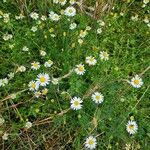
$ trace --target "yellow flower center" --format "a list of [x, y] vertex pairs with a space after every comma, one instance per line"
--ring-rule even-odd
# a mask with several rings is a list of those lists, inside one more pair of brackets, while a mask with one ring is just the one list
[[57, 17], [55, 14], [54, 19], [58, 19], [58, 15]]
[[35, 88], [35, 83], [32, 83], [31, 86], [33, 88]]
[[98, 95], [94, 98], [97, 100], [101, 99], [100, 98], [100, 96]]
[[76, 100], [74, 103], [75, 106], [78, 106], [79, 104], [78, 100], [77, 102]]
[[83, 32], [83, 30], [81, 30], [80, 33], [81, 35]]
[[46, 95], [48, 92], [47, 88], [46, 90], [45, 88], [42, 92], [43, 95]]
[[69, 9], [69, 13], [72, 13], [74, 11], [71, 9]]
[[138, 79], [135, 79], [134, 82], [134, 84], [138, 85], [140, 82]]
[[40, 82], [45, 82], [46, 81], [45, 77], [40, 77]]
[[90, 139], [88, 143], [90, 144], [88, 145], [93, 145], [94, 143], [95, 142], [91, 139], [91, 141]]
[[48, 60], [48, 63], [50, 64], [54, 63], [50, 60]]
[[33, 64], [34, 67], [38, 67], [38, 64], [36, 63]]
[[80, 66], [78, 67], [79, 71], [84, 71], [84, 67], [82, 66]]
[[103, 55], [104, 57], [108, 57], [108, 56], [107, 52], [104, 52]]
[[55, 29], [51, 28], [49, 30], [50, 33], [54, 32], [54, 30]]
[[133, 130], [134, 129], [134, 125], [129, 125], [129, 129]]
[[90, 61], [93, 62], [94, 60], [93, 56], [91, 59], [90, 57]]

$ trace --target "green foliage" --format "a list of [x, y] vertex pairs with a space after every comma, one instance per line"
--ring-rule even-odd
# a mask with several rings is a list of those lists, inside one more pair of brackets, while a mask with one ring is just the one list
[[[43, 1], [33, 1], [27, 2], [26, 6], [23, 10], [25, 18], [16, 20], [14, 16], [19, 16], [21, 5], [14, 1], [0, 2], [0, 29], [0, 43], [1, 47], [0, 54], [0, 79], [9, 78], [8, 84], [0, 87], [0, 112], [6, 122], [0, 127], [1, 137], [5, 132], [9, 134], [8, 140], [0, 145], [7, 149], [34, 149], [51, 149], [49, 148], [79, 150], [83, 148], [86, 138], [90, 135], [97, 136], [97, 149], [125, 149], [126, 144], [130, 144], [135, 149], [149, 150], [148, 140], [150, 136], [149, 115], [149, 74], [148, 69], [144, 71], [149, 65], [148, 59], [149, 39], [150, 34], [148, 25], [143, 21], [148, 15], [148, 6], [141, 8], [142, 2], [119, 2], [114, 4], [114, 10], [103, 18], [105, 25], [100, 27], [98, 21], [86, 15], [78, 13], [73, 17], [68, 19], [66, 15], [61, 15], [61, 19], [57, 22], [51, 21], [48, 17], [49, 12], [53, 11], [60, 14], [61, 9], [65, 9], [66, 7], [45, 0]], [[51, 82], [46, 86], [48, 93], [37, 98], [34, 96], [34, 92], [30, 91], [28, 85], [30, 81], [35, 80], [39, 73], [47, 73], [50, 77], [50, 81], [54, 78], [59, 79], [56, 85]], [[138, 125], [138, 129], [137, 133], [130, 136], [126, 130], [126, 124], [133, 116]], [[77, 111], [70, 109], [70, 100], [75, 96], [83, 99], [83, 105], [82, 109]], [[132, 79], [137, 74], [141, 74], [144, 84], [138, 89], [131, 86], [127, 81]], [[91, 96], [96, 91], [101, 92], [104, 96], [104, 102], [98, 105], [93, 102]], [[82, 62], [86, 70], [85, 74], [81, 75], [75, 74], [74, 68]], [[40, 19], [35, 20], [30, 17], [30, 13], [36, 11], [40, 17], [44, 14], [48, 19], [44, 21]], [[96, 65], [90, 66], [84, 62], [87, 56], [93, 56], [97, 61]], [[109, 61], [102, 60], [99, 55], [103, 50], [109, 54]], [[31, 64], [35, 61], [41, 64], [40, 69], [36, 70], [31, 70]], [[53, 60], [53, 65], [49, 68], [44, 67], [44, 63], [49, 60]], [[3, 37], [6, 33], [14, 35], [12, 39], [5, 41]], [[25, 125], [27, 121], [33, 122], [31, 129], [26, 129]], [[70, 24], [76, 22], [77, 28], [73, 30], [69, 30]], [[4, 13], [9, 13], [9, 22], [4, 22]], [[85, 30], [88, 34], [83, 38], [79, 37], [80, 33]], [[20, 66], [24, 66], [27, 70], [22, 72], [17, 70]], [[131, 19], [135, 14], [139, 14], [137, 22]], [[7, 75], [14, 72], [14, 77], [10, 79]], [[38, 27], [36, 32], [31, 31], [31, 27]], [[24, 46], [28, 47], [29, 51], [22, 51]], [[102, 33], [98, 34], [96, 30], [102, 28]], [[82, 45], [77, 41], [80, 39], [84, 39]], [[47, 52], [45, 56], [41, 56], [41, 51]], [[87, 26], [91, 26], [91, 30], [87, 31]], [[87, 4], [94, 5], [93, 0]], [[11, 94], [17, 96], [13, 98]], [[99, 88], [94, 90], [95, 86]], [[41, 92], [44, 89], [40, 87]], [[123, 15], [119, 15], [122, 11]]]

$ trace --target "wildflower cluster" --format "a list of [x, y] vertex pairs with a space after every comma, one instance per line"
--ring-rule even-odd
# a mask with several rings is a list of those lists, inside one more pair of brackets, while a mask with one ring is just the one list
[[[11, 3], [4, 1], [1, 3], [5, 6], [0, 11], [0, 17], [1, 37], [0, 66], [1, 70], [0, 75], [0, 106], [2, 106], [0, 117], [0, 137], [4, 140], [8, 140], [4, 145], [12, 142], [16, 139], [16, 144], [13, 148], [20, 149], [22, 144], [26, 149], [32, 149], [36, 144], [36, 148], [41, 149], [41, 145], [53, 150], [54, 142], [56, 149], [84, 149], [123, 149], [135, 143], [141, 143], [144, 148], [143, 136], [148, 140], [147, 125], [147, 119], [148, 113], [147, 109], [148, 99], [147, 92], [149, 88], [148, 81], [148, 74], [149, 68], [147, 58], [147, 48], [150, 23], [149, 22], [148, 9], [149, 0], [144, 0], [141, 2], [132, 2], [129, 6], [130, 0], [120, 6], [123, 2], [117, 3], [107, 15], [97, 19], [97, 13], [94, 12], [92, 18], [84, 14], [82, 7], [91, 11], [92, 9], [83, 4], [79, 5], [79, 2], [75, 0], [54, 0], [47, 2], [38, 2], [42, 5], [34, 4], [34, 8], [27, 3], [23, 9], [17, 7], [14, 13], [9, 6], [14, 6], [15, 2]], [[140, 11], [133, 12], [134, 9], [128, 10], [128, 6], [135, 7], [139, 6]], [[47, 9], [42, 9], [45, 4]], [[59, 143], [55, 144], [55, 139]]]

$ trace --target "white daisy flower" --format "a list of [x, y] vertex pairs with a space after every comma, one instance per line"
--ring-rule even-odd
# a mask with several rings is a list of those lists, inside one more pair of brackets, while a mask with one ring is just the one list
[[8, 133], [4, 133], [4, 135], [2, 137], [3, 140], [8, 140], [8, 136], [9, 134]]
[[41, 56], [45, 56], [47, 53], [45, 51], [41, 50], [40, 53]]
[[24, 46], [22, 49], [22, 51], [26, 51], [24, 52], [29, 51], [29, 48], [26, 46]]
[[92, 66], [96, 64], [97, 62], [98, 61], [94, 58], [95, 57], [90, 56], [86, 57], [86, 63], [90, 66]]
[[138, 21], [138, 15], [136, 14], [135, 16], [131, 16], [131, 20], [134, 21]]
[[25, 72], [26, 71], [26, 67], [25, 66], [21, 66], [19, 67], [20, 71], [21, 72]]
[[60, 20], [60, 16], [52, 11], [51, 11], [49, 15], [50, 19], [50, 20], [55, 21], [59, 21]]
[[145, 17], [143, 21], [146, 23], [149, 23], [149, 21], [148, 17]]
[[86, 148], [91, 149], [95, 149], [97, 144], [96, 139], [95, 137], [91, 136], [90, 136], [86, 139], [85, 146]]
[[35, 97], [38, 98], [41, 96], [41, 92], [36, 91], [34, 94]]
[[36, 20], [40, 17], [39, 16], [36, 12], [32, 12], [31, 14], [30, 12], [30, 17], [35, 20]]
[[25, 72], [26, 71], [26, 67], [24, 66], [19, 66], [16, 72]]
[[106, 52], [103, 51], [99, 53], [101, 54], [99, 55], [102, 61], [103, 60], [108, 60], [109, 58], [109, 54]]
[[12, 94], [10, 95], [11, 99], [16, 99], [17, 98], [17, 94]]
[[103, 102], [104, 101], [104, 97], [101, 93], [97, 92], [96, 91], [93, 95], [92, 93], [92, 99], [95, 103], [99, 104]]
[[8, 84], [8, 80], [9, 79], [5, 78], [4, 77], [3, 82], [5, 85]]
[[100, 28], [97, 29], [97, 34], [101, 34], [102, 33], [102, 29]]
[[59, 83], [59, 79], [55, 78], [53, 78], [52, 81], [53, 84], [56, 85]]
[[14, 75], [16, 75], [12, 72], [8, 74], [9, 79], [15, 78], [14, 77]]
[[37, 27], [35, 26], [34, 25], [31, 29], [31, 31], [36, 32], [37, 31]]
[[45, 62], [44, 65], [46, 68], [51, 67], [53, 65], [53, 61], [49, 60]]
[[48, 89], [46, 88], [45, 87], [42, 91], [42, 95], [46, 95], [48, 93]]
[[47, 17], [43, 15], [42, 14], [41, 19], [42, 21], [46, 21], [47, 19]]
[[72, 5], [73, 5], [77, 2], [75, 0], [71, 0], [68, 2]]
[[71, 102], [71, 107], [70, 105], [71, 109], [76, 110], [78, 110], [82, 108], [82, 107], [81, 103], [84, 102], [80, 99], [82, 98], [75, 97], [73, 99], [72, 97], [70, 104]]
[[12, 49], [14, 48], [15, 44], [9, 44], [9, 48]]
[[8, 79], [6, 78], [2, 79], [0, 79], [0, 87], [4, 87], [7, 83], [8, 85]]
[[76, 28], [77, 26], [77, 24], [75, 23], [71, 23], [69, 29], [72, 30]]
[[81, 75], [83, 75], [85, 72], [86, 71], [83, 64], [79, 64], [78, 66], [77, 64], [75, 70], [76, 74]]
[[12, 34], [4, 34], [3, 37], [4, 41], [7, 41], [13, 38]]
[[10, 19], [10, 18], [8, 13], [4, 13], [3, 15], [4, 23], [8, 23]]
[[90, 25], [89, 27], [88, 25], [86, 28], [87, 31], [90, 31], [91, 29]]
[[15, 19], [18, 20], [21, 18], [19, 16], [15, 16]]
[[26, 122], [25, 127], [26, 128], [28, 129], [32, 127], [32, 123], [30, 122]]
[[149, 0], [143, 0], [144, 5], [145, 4], [148, 4], [149, 2]]
[[80, 38], [79, 37], [78, 42], [81, 46], [83, 44], [83, 40]]
[[120, 12], [120, 16], [123, 16], [125, 14], [122, 12]]
[[83, 38], [87, 35], [87, 31], [85, 30], [86, 31], [81, 30], [79, 36], [79, 37]]
[[67, 2], [67, 0], [59, 0], [59, 2], [63, 7]]
[[53, 0], [54, 5], [55, 4], [58, 4], [59, 0]]
[[105, 22], [101, 20], [98, 20], [97, 23], [101, 26], [105, 26]]
[[8, 39], [12, 39], [13, 38], [12, 34], [8, 34]]
[[19, 15], [20, 18], [18, 19], [23, 19], [25, 16], [22, 14]]
[[131, 150], [131, 144], [129, 143], [125, 145], [125, 150]]
[[40, 63], [38, 62], [35, 62], [31, 63], [31, 66], [32, 64], [31, 69], [36, 70], [38, 70], [40, 67]]
[[52, 38], [53, 36], [53, 38], [57, 36], [54, 34], [50, 34]]
[[134, 121], [128, 121], [127, 126], [126, 124], [126, 129], [129, 134], [135, 134], [137, 131], [138, 130], [138, 126], [136, 122]]
[[8, 79], [6, 78], [4, 79], [0, 79], [0, 87], [4, 87], [7, 83], [8, 85]]
[[132, 78], [130, 83], [133, 87], [138, 88], [140, 88], [143, 84], [142, 77], [141, 79], [138, 75], [134, 75], [136, 76]]
[[34, 91], [39, 89], [39, 83], [32, 80], [32, 81], [29, 82], [28, 86], [30, 91]]
[[8, 34], [4, 34], [3, 37], [4, 42], [5, 41], [9, 40]]
[[3, 15], [2, 13], [3, 18], [9, 18], [10, 13], [4, 13]]
[[76, 14], [76, 9], [72, 6], [70, 6], [66, 8], [65, 11], [65, 15], [71, 17], [75, 16]]
[[55, 21], [59, 21], [60, 20], [60, 16], [58, 14], [54, 14], [52, 17], [52, 20]]
[[41, 86], [45, 86], [49, 84], [50, 78], [49, 80], [49, 75], [45, 73], [40, 74], [42, 73], [40, 73], [37, 77], [37, 81]]
[[22, 14], [18, 15], [20, 16], [15, 16], [16, 21], [17, 20], [20, 20], [24, 18], [25, 16]]

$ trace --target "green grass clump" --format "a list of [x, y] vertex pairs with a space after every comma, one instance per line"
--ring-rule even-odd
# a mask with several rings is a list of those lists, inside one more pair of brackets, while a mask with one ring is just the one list
[[[84, 149], [86, 140], [89, 136], [93, 136], [97, 141], [96, 150], [112, 149], [116, 150], [125, 149], [136, 149], [149, 150], [148, 144], [150, 135], [149, 116], [149, 60], [149, 28], [150, 26], [148, 18], [148, 4], [141, 6], [145, 3], [136, 1], [126, 2], [116, 2], [112, 11], [99, 20], [94, 19], [85, 14], [80, 12], [77, 5], [73, 5], [77, 11], [75, 16], [71, 17], [64, 14], [64, 10], [71, 5], [67, 2], [64, 6], [52, 3], [52, 1], [29, 1], [31, 2], [22, 1], [22, 5], [18, 2], [9, 0], [6, 2], [0, 2], [0, 43], [1, 47], [0, 54], [0, 142], [0, 149], [6, 149], [17, 150], [21, 149], [26, 150], [31, 149], [48, 150], [52, 149], [61, 150], [79, 150]], [[32, 81], [38, 81], [38, 75], [43, 74], [50, 76], [46, 86], [36, 83], [40, 87], [33, 91], [29, 84]], [[72, 109], [70, 101], [75, 97], [79, 97], [82, 101], [82, 108], [78, 110]], [[126, 127], [128, 121], [136, 122], [138, 128], [133, 135], [127, 132]], [[99, 92], [104, 99], [98, 104], [92, 100], [92, 96], [95, 92]], [[137, 75], [143, 84], [138, 88], [132, 85], [131, 80]], [[59, 15], [58, 21], [50, 19], [49, 15], [52, 11]], [[92, 65], [88, 64], [86, 60], [89, 56], [93, 57], [96, 62]], [[79, 64], [83, 65], [77, 73], [76, 69]], [[32, 17], [32, 12], [36, 12], [37, 17]], [[74, 26], [74, 29], [70, 29], [70, 25]], [[38, 63], [37, 66], [33, 66], [33, 63]], [[84, 75], [79, 75], [80, 71]], [[89, 4], [93, 4], [92, 0]]]

